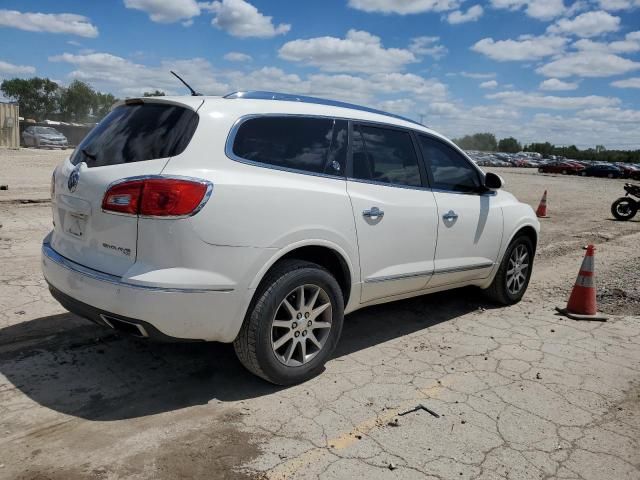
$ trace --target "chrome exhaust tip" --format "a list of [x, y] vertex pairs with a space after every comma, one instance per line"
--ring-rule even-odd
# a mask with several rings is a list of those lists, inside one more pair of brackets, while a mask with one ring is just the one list
[[102, 314], [100, 316], [103, 321], [111, 328], [117, 331], [140, 338], [148, 338], [149, 336], [148, 332], [146, 331], [144, 327], [138, 324], [110, 316]]

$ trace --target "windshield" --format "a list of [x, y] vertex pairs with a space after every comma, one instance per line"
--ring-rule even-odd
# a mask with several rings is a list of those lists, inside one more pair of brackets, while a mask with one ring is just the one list
[[53, 128], [49, 127], [35, 127], [34, 129], [36, 133], [45, 134], [55, 134], [60, 135], [60, 132], [59, 132]]

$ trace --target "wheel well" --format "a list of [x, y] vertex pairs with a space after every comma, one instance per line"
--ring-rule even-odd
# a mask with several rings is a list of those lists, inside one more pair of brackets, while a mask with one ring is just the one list
[[521, 229], [520, 229], [516, 235], [516, 236], [523, 235], [528, 237], [531, 241], [533, 245], [534, 251], [535, 252], [537, 245], [537, 233], [535, 229], [530, 226], [526, 226]]
[[287, 253], [274, 264], [274, 266], [284, 259], [296, 259], [303, 260], [318, 264], [328, 270], [334, 277], [338, 283], [342, 291], [345, 305], [348, 303], [351, 286], [351, 277], [348, 265], [341, 254], [330, 248], [321, 246], [304, 246]]

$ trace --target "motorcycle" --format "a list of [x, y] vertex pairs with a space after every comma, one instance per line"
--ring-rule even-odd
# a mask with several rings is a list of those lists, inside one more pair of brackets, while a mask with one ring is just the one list
[[[624, 188], [626, 192], [625, 196], [621, 197], [614, 201], [611, 207], [611, 212], [616, 219], [621, 220], [628, 220], [632, 219], [640, 208], [640, 185], [634, 185], [626, 182]], [[631, 198], [636, 196], [638, 200]]]

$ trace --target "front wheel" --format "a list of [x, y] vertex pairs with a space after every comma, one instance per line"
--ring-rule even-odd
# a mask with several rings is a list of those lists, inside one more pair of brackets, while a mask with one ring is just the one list
[[526, 291], [531, 276], [534, 256], [534, 249], [533, 244], [530, 238], [524, 235], [518, 235], [511, 243], [507, 249], [497, 272], [492, 283], [486, 290], [486, 294], [495, 302], [504, 305], [511, 305], [519, 302]]
[[638, 202], [628, 197], [621, 197], [614, 202], [611, 207], [611, 213], [616, 219], [624, 221], [632, 219], [636, 215], [638, 208]]
[[243, 365], [251, 372], [274, 384], [281, 385], [291, 385], [303, 382], [319, 374], [336, 347], [342, 330], [344, 303], [342, 292], [336, 280], [327, 270], [311, 262], [296, 260], [285, 260], [276, 266], [263, 280], [250, 307], [240, 332], [234, 343], [236, 354]]

